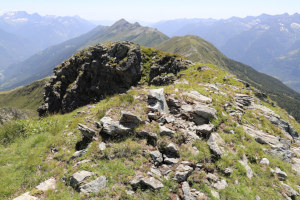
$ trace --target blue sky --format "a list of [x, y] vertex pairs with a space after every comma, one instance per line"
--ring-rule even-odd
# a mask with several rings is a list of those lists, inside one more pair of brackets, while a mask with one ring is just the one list
[[128, 20], [136, 20], [149, 22], [153, 22], [161, 20], [180, 18], [214, 18], [218, 19], [223, 18], [228, 18], [232, 16], [244, 17], [250, 15], [255, 16], [263, 13], [272, 14], [279, 14], [286, 13], [293, 14], [296, 12], [300, 13], [300, 0], [0, 0], [0, 12], [11, 10], [24, 10], [30, 12], [36, 12], [42, 15], [58, 15], [62, 16], [71, 15], [78, 15], [86, 19], [93, 20], [117, 20], [121, 18], [124, 18]]

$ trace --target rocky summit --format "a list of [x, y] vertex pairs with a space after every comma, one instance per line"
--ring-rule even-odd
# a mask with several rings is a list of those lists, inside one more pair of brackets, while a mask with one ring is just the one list
[[45, 88], [44, 103], [39, 109], [40, 119], [14, 119], [0, 127], [0, 140], [3, 144], [0, 148], [0, 199], [29, 199], [148, 199], [182, 200], [251, 199], [294, 200], [300, 198], [300, 124], [268, 97], [250, 85], [212, 64], [193, 63], [178, 55], [166, 53], [152, 48], [143, 47], [130, 42], [112, 42], [89, 47], [74, 55], [54, 69], [54, 75]]
[[136, 86], [143, 76], [147, 73], [149, 84], [160, 85], [169, 84], [175, 81], [175, 77], [178, 72], [185, 69], [193, 63], [183, 60], [177, 56], [167, 55], [162, 56], [158, 55], [154, 58], [150, 58], [152, 62], [150, 64], [145, 52], [140, 47], [140, 46], [130, 42], [112, 42], [91, 47], [76, 54], [54, 69], [54, 75], [45, 88], [44, 103], [38, 110], [40, 115], [44, 115], [47, 113], [63, 112], [61, 113], [69, 112], [79, 107], [90, 103], [94, 103], [110, 95], [126, 92], [131, 86]]

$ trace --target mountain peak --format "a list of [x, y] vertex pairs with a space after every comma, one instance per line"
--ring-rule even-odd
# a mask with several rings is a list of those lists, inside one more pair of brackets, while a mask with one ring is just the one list
[[123, 18], [119, 20], [112, 25], [113, 27], [118, 26], [123, 26], [131, 24]]

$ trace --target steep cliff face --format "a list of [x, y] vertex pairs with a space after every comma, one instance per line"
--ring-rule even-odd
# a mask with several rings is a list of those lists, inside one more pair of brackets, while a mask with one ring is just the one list
[[156, 85], [164, 85], [164, 83], [170, 83], [175, 80], [174, 76], [180, 71], [192, 65], [192, 63], [174, 55], [169, 54], [164, 55], [147, 48], [143, 51], [140, 46], [130, 42], [114, 42], [94, 46], [86, 49], [74, 55], [53, 70], [55, 75], [45, 87], [44, 104], [37, 110], [41, 116], [47, 113], [63, 112], [61, 113], [69, 112], [81, 106], [91, 103], [95, 103], [109, 95], [126, 92], [130, 87], [138, 84], [142, 76], [146, 78], [147, 82]]

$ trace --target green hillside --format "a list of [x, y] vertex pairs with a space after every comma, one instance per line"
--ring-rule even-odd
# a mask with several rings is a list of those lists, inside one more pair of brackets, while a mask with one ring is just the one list
[[49, 81], [49, 77], [41, 80], [32, 83], [26, 86], [20, 87], [10, 91], [0, 92], [0, 108], [8, 107], [12, 107], [22, 109], [26, 109], [35, 112], [36, 110], [41, 104], [43, 100], [44, 86]]
[[177, 53], [182, 55], [190, 59], [195, 62], [208, 63], [215, 64], [223, 69], [224, 69], [235, 75], [239, 78], [249, 83], [256, 88], [269, 95], [272, 99], [278, 103], [278, 105], [285, 109], [293, 116], [299, 121], [300, 119], [300, 94], [291, 89], [278, 80], [268, 75], [258, 72], [249, 66], [235, 61], [230, 59], [225, 56], [211, 44], [200, 38], [200, 37], [188, 35], [183, 37], [174, 37], [168, 40], [157, 46], [160, 49], [172, 53]]

